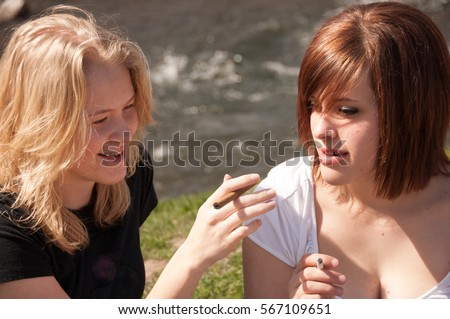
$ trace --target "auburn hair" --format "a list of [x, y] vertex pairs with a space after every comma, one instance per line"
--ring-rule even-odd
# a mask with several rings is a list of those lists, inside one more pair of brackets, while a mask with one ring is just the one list
[[[450, 117], [450, 56], [445, 38], [433, 21], [424, 13], [410, 5], [392, 2], [379, 2], [352, 6], [337, 15], [326, 20], [312, 40], [305, 53], [301, 66], [298, 81], [298, 99], [297, 106], [299, 137], [304, 143], [312, 140], [310, 121], [311, 112], [308, 107], [312, 96], [325, 92], [332, 101], [356, 85], [363, 77], [367, 75], [376, 98], [379, 122], [379, 146], [374, 166], [377, 197], [393, 199], [405, 192], [418, 191], [425, 187], [432, 176], [439, 173], [448, 174], [449, 160], [445, 152], [445, 146]], [[317, 152], [313, 152], [316, 160]]]

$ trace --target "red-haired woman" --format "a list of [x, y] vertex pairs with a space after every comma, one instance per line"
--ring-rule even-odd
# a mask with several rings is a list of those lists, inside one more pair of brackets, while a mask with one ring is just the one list
[[[450, 118], [450, 55], [445, 38], [428, 16], [411, 6], [391, 1], [352, 6], [326, 21], [314, 37], [305, 54], [300, 71], [298, 85], [298, 116], [299, 136], [311, 152], [310, 157], [293, 159], [273, 169], [258, 188], [275, 188], [277, 208], [262, 217], [262, 227], [244, 241], [244, 261], [245, 295], [251, 298], [450, 298], [450, 175], [450, 163], [445, 153], [445, 144]], [[316, 267], [317, 259], [322, 259], [324, 267]]]

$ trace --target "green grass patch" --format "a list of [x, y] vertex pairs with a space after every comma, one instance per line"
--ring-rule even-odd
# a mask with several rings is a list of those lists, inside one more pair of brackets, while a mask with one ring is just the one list
[[241, 247], [239, 246], [229, 257], [217, 263], [203, 275], [197, 288], [194, 294], [194, 298], [205, 298], [209, 299], [213, 298], [228, 299], [239, 299], [243, 298], [243, 286], [242, 263]]
[[156, 209], [152, 212], [147, 220], [141, 227], [141, 248], [143, 252], [144, 259], [166, 259], [171, 257], [177, 248], [173, 241], [181, 240], [186, 237], [195, 219], [198, 209], [209, 196], [209, 192], [196, 195], [182, 196], [172, 199], [168, 199], [160, 201]]
[[[188, 235], [189, 231], [193, 224], [199, 208], [213, 192], [204, 192], [199, 194], [161, 200], [157, 207], [151, 214], [141, 228], [141, 246], [143, 254], [145, 260], [168, 261], [184, 238]], [[194, 298], [222, 298], [226, 299], [243, 297], [242, 263], [241, 250], [240, 245], [229, 257], [217, 263], [208, 270], [203, 276], [194, 294]], [[144, 296], [150, 291], [159, 275], [158, 271], [146, 284]]]

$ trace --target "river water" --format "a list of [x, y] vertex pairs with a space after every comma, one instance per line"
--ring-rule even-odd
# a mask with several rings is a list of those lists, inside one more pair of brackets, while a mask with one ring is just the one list
[[[156, 125], [148, 129], [145, 144], [153, 156], [155, 168], [155, 186], [160, 198], [209, 190], [219, 185], [225, 173], [235, 176], [255, 171], [264, 177], [271, 167], [293, 156], [300, 146], [296, 144], [296, 81], [300, 62], [305, 48], [315, 30], [326, 16], [333, 14], [347, 4], [355, 2], [347, 0], [318, 0], [312, 1], [290, 0], [139, 0], [55, 1], [35, 0], [29, 2], [29, 14], [35, 14], [52, 5], [60, 3], [76, 5], [94, 12], [97, 19], [112, 26], [117, 26], [132, 39], [139, 43], [149, 58], [154, 92]], [[450, 44], [450, 0], [404, 0], [418, 5], [429, 14], [445, 34]]]

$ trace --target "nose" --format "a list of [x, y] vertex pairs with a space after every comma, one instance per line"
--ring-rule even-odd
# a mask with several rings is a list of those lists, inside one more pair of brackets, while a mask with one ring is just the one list
[[120, 119], [115, 122], [109, 138], [112, 141], [116, 141], [122, 144], [123, 143], [124, 144], [130, 142], [134, 133], [132, 129], [127, 121], [123, 119]]
[[310, 122], [312, 134], [314, 138], [326, 142], [330, 141], [337, 138], [337, 132], [330, 116], [324, 113], [320, 113], [314, 112], [311, 116]]

